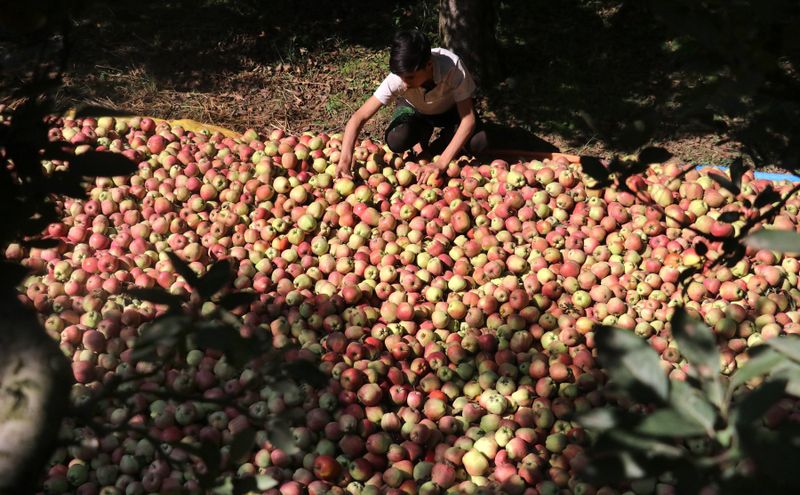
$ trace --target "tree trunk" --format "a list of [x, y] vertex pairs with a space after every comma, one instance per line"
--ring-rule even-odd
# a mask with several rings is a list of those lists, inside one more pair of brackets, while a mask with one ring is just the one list
[[54, 449], [62, 419], [67, 412], [72, 372], [68, 362], [55, 341], [46, 334], [33, 313], [18, 302], [15, 295], [0, 292], [0, 494], [20, 494], [33, 493], [43, 474], [45, 466]]
[[440, 0], [439, 23], [439, 32], [443, 46], [451, 50], [463, 59], [468, 70], [479, 83], [489, 84], [499, 75], [500, 67], [500, 60], [497, 54], [497, 45], [495, 39], [495, 2], [491, 0]]

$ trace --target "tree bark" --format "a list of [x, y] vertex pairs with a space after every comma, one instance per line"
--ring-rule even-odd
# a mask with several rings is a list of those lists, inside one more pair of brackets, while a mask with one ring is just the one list
[[12, 494], [19, 495], [34, 492], [41, 479], [46, 464], [53, 452], [62, 420], [68, 409], [69, 392], [72, 381], [72, 371], [65, 357], [54, 340], [47, 335], [32, 312], [17, 301], [16, 295], [0, 292], [0, 494]]
[[497, 55], [497, 44], [495, 38], [495, 2], [491, 0], [439, 0], [439, 33], [444, 46], [451, 50], [464, 60], [465, 65], [478, 83], [488, 84], [498, 77], [500, 70], [500, 59]]

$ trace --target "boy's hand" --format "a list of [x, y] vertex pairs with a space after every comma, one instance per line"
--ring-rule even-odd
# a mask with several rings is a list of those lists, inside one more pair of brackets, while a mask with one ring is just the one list
[[439, 160], [435, 162], [423, 167], [419, 170], [418, 175], [418, 184], [427, 184], [429, 178], [433, 176], [434, 177], [445, 170], [447, 164], [442, 165]]
[[441, 172], [447, 171], [446, 170], [450, 161], [444, 159], [440, 156], [431, 164], [435, 169]]
[[339, 161], [336, 167], [336, 178], [345, 178], [352, 179], [352, 155], [350, 154], [342, 153]]

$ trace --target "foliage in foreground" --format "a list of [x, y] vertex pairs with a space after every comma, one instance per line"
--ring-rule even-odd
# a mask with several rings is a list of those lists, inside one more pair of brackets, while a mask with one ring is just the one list
[[[698, 237], [693, 248], [699, 262], [682, 269], [678, 283], [684, 302], [673, 307], [669, 330], [688, 366], [676, 379], [665, 375], [653, 347], [630, 331], [605, 324], [594, 327], [598, 358], [610, 378], [609, 387], [619, 394], [620, 403], [581, 415], [578, 421], [597, 436], [590, 451], [590, 462], [582, 474], [593, 482], [629, 482], [641, 490], [653, 489], [658, 481], [673, 480], [677, 493], [775, 493], [796, 493], [800, 486], [793, 473], [795, 460], [800, 456], [800, 424], [784, 421], [800, 393], [800, 339], [795, 334], [753, 341], [748, 360], [730, 378], [720, 370], [722, 361], [715, 332], [701, 320], [699, 303], [688, 295], [690, 284], [701, 282], [704, 275], [719, 267], [734, 268], [748, 254], [760, 250], [788, 253], [800, 253], [800, 235], [797, 231], [763, 228], [798, 191], [797, 185], [783, 195], [767, 186], [752, 202], [742, 196], [745, 165], [741, 157], [734, 162], [727, 176], [716, 172], [709, 176], [738, 202], [717, 219], [730, 225], [728, 236], [694, 230]], [[633, 193], [654, 208], [664, 211], [657, 195], [641, 189], [637, 176], [652, 161], [661, 161], [669, 157], [664, 149], [642, 149], [634, 160], [615, 157], [606, 163], [588, 156], [581, 162], [598, 187], [609, 187]], [[680, 179], [691, 170], [686, 169], [675, 178]]]
[[[712, 331], [703, 323], [689, 316], [683, 308], [677, 308], [671, 321], [672, 329], [680, 350], [692, 365], [686, 381], [668, 379], [664, 374], [655, 351], [644, 341], [627, 330], [611, 327], [599, 327], [596, 334], [599, 358], [610, 378], [609, 386], [614, 387], [628, 400], [629, 407], [607, 407], [594, 410], [578, 418], [581, 425], [599, 434], [592, 448], [592, 460], [584, 475], [595, 482], [627, 481], [639, 486], [654, 486], [657, 480], [674, 479], [676, 493], [699, 493], [704, 487], [713, 487], [717, 493], [796, 493], [800, 486], [794, 474], [796, 460], [800, 454], [800, 425], [783, 421], [787, 413], [786, 396], [800, 396], [800, 339], [794, 336], [783, 336], [771, 339], [753, 351], [753, 357], [730, 378], [718, 372], [720, 357]], [[752, 391], [746, 386], [759, 382]]]

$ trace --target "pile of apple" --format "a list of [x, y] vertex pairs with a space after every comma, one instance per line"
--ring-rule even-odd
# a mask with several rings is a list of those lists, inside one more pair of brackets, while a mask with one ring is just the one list
[[[757, 212], [749, 203], [770, 184], [745, 173], [741, 196], [735, 197], [704, 172], [694, 171], [677, 180], [681, 166], [655, 163], [645, 176], [630, 180], [632, 192], [591, 188], [579, 165], [562, 158], [525, 162], [461, 162], [427, 184], [417, 184], [415, 173], [419, 166], [366, 139], [356, 149], [356, 181], [333, 176], [340, 152], [341, 136], [309, 133], [293, 137], [277, 129], [267, 137], [250, 130], [237, 139], [175, 127], [147, 118], [54, 120], [50, 138], [73, 142], [76, 154], [98, 149], [122, 153], [140, 164], [135, 176], [93, 179], [87, 200], [63, 199], [61, 220], [49, 226], [44, 236], [62, 241], [50, 250], [11, 245], [5, 254], [35, 270], [21, 290], [73, 363], [78, 401], [110, 378], [148, 370], [148, 364], [131, 360], [131, 349], [141, 327], [165, 308], [125, 296], [127, 287], [161, 287], [177, 294], [188, 289], [165, 253], [174, 251], [201, 275], [216, 259], [232, 258], [237, 268], [234, 289], [258, 293], [258, 299], [240, 313], [243, 335], [267, 334], [278, 349], [296, 342], [303, 349], [291, 358], [314, 358], [331, 381], [321, 390], [290, 382], [245, 396], [245, 406], [256, 416], [289, 412], [296, 449], [281, 449], [270, 443], [261, 424], [255, 451], [233, 470], [241, 477], [269, 474], [278, 484], [265, 493], [436, 494], [441, 493], [610, 494], [616, 491], [575, 481], [591, 436], [569, 418], [614, 399], [603, 391], [604, 376], [595, 361], [592, 327], [597, 322], [626, 328], [648, 340], [661, 356], [665, 374], [685, 379], [686, 364], [671, 337], [668, 322], [677, 301], [698, 313], [719, 336], [724, 372], [731, 373], [748, 357], [747, 349], [781, 333], [799, 333], [798, 259], [752, 250], [734, 267], [701, 271], [683, 292], [675, 285], [683, 268], [709, 263], [721, 245], [711, 242], [706, 256], [695, 230], [726, 238]], [[152, 444], [124, 430], [101, 435], [82, 429], [67, 433], [77, 445], [59, 450], [43, 481], [42, 492], [91, 494], [200, 493], [191, 461], [178, 470], [157, 455]], [[99, 413], [106, 422], [142, 424], [166, 443], [187, 439], [220, 448], [224, 463], [231, 439], [249, 423], [236, 408], [133, 396], [133, 400]], [[151, 385], [220, 398], [252, 380], [253, 371], [233, 368], [218, 352], [191, 350], [181, 370], [165, 370]], [[794, 230], [800, 201], [792, 197], [768, 226]], [[730, 210], [742, 213], [741, 219], [725, 223], [718, 216]], [[660, 480], [657, 493], [672, 493], [668, 480]], [[781, 414], [796, 417], [800, 413], [786, 405]], [[69, 165], [46, 162], [49, 172]], [[789, 184], [772, 184], [782, 194]]]

